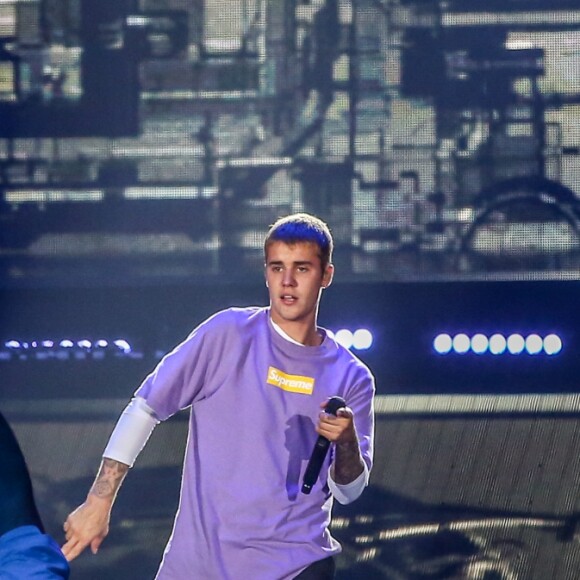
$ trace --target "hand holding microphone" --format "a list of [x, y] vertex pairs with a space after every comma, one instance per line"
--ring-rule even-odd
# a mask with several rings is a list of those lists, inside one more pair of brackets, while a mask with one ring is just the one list
[[[313, 486], [316, 482], [319, 476], [322, 466], [330, 445], [330, 439], [321, 434], [317, 439], [304, 475], [302, 490], [303, 494], [309, 494]], [[339, 410], [346, 407], [346, 401], [340, 397], [332, 397], [327, 402], [324, 409], [325, 413], [336, 416]]]

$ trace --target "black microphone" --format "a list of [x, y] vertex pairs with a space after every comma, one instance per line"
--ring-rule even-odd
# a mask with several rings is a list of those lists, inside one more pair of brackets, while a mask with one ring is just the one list
[[[314, 447], [305, 472], [301, 491], [305, 494], [309, 494], [313, 486], [316, 482], [319, 476], [322, 466], [330, 445], [330, 441], [321, 435], [319, 435]], [[346, 406], [345, 400], [340, 397], [336, 396], [329, 399], [324, 409], [325, 413], [331, 414], [336, 416], [338, 410]]]

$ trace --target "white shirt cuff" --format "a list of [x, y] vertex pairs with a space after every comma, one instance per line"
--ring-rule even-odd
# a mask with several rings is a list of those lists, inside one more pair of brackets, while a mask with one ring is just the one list
[[328, 476], [328, 485], [333, 496], [339, 503], [345, 505], [353, 502], [361, 495], [369, 480], [369, 470], [367, 464], [363, 460], [364, 466], [364, 471], [353, 481], [347, 484], [337, 484], [332, 478], [329, 469]]

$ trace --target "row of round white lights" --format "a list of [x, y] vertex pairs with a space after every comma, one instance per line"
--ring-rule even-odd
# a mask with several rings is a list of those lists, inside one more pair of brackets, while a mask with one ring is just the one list
[[440, 333], [433, 339], [433, 347], [436, 353], [443, 355], [450, 354], [465, 354], [471, 352], [479, 355], [488, 354], [495, 355], [508, 354], [517, 355], [521, 354], [536, 355], [555, 355], [561, 352], [563, 347], [562, 339], [556, 334], [552, 333], [543, 337], [536, 333], [525, 335], [518, 333], [506, 334], [496, 333], [490, 336], [480, 333], [470, 336], [464, 333], [458, 333], [453, 335], [446, 333]]
[[374, 339], [371, 331], [365, 328], [361, 328], [353, 331], [348, 329], [340, 329], [335, 332], [331, 331], [328, 331], [329, 336], [334, 338], [341, 345], [348, 349], [361, 350], [367, 350], [371, 348]]
[[54, 340], [47, 339], [43, 340], [20, 341], [22, 340], [11, 339], [4, 343], [4, 348], [14, 351], [44, 350], [59, 349], [80, 349], [85, 350], [102, 349], [113, 347], [127, 353], [131, 352], [132, 348], [128, 341], [124, 339], [119, 339], [111, 340], [101, 339], [93, 341], [86, 339], [74, 340], [70, 339]]
[[[102, 339], [92, 341], [87, 339], [75, 340], [68, 339], [56, 340], [37, 340], [25, 341], [13, 339], [4, 342], [4, 347], [11, 351], [47, 350], [56, 349], [77, 349], [86, 350], [105, 349], [109, 347], [115, 347], [127, 353], [132, 351], [132, 348], [128, 341], [124, 339], [108, 340]], [[335, 331], [328, 331], [329, 336], [333, 337], [340, 344], [349, 349], [362, 350], [368, 350], [373, 344], [373, 335], [368, 329], [362, 328], [353, 331], [345, 328]]]

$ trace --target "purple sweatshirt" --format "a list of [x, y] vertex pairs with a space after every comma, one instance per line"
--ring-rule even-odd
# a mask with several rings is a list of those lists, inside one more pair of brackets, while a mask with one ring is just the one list
[[307, 347], [291, 344], [272, 328], [268, 308], [251, 307], [242, 309], [234, 308], [217, 313], [194, 330], [188, 338], [164, 358], [135, 394], [143, 397], [162, 421], [185, 407], [192, 406], [179, 506], [171, 538], [166, 548], [158, 579], [234, 580], [238, 579], [271, 580], [291, 579], [313, 562], [338, 553], [341, 545], [329, 533], [332, 499], [326, 482], [331, 456], [329, 452], [317, 483], [309, 495], [301, 493], [302, 478], [317, 437], [315, 430], [321, 403], [331, 396], [342, 396], [353, 411], [363, 457], [370, 470], [372, 463], [374, 422], [373, 417], [374, 380], [368, 368], [345, 348], [326, 336], [319, 347]]

